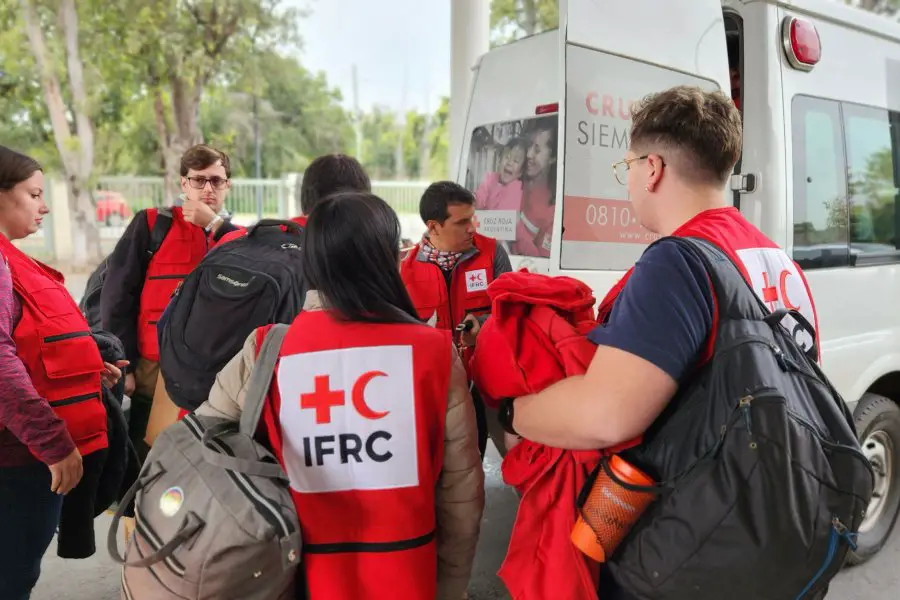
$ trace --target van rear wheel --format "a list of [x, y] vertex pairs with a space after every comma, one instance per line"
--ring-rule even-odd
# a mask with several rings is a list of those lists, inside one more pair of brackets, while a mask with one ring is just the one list
[[890, 398], [866, 392], [860, 400], [855, 412], [854, 419], [862, 450], [872, 466], [875, 476], [874, 490], [857, 538], [857, 549], [849, 553], [847, 561], [852, 565], [861, 564], [879, 552], [887, 542], [900, 512], [900, 408]]

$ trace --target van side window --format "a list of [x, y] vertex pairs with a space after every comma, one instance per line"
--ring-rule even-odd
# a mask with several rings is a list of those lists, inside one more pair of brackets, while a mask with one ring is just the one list
[[900, 240], [898, 234], [898, 204], [900, 200], [900, 114], [882, 109], [797, 95], [792, 102], [794, 191], [794, 220], [793, 257], [803, 269], [873, 265], [900, 261]]
[[896, 164], [900, 150], [896, 145], [897, 138], [892, 139], [891, 115], [887, 110], [844, 104], [842, 108], [849, 179], [850, 246], [858, 264], [864, 264], [869, 259], [878, 256], [888, 258], [898, 249], [897, 228], [898, 176]]
[[847, 210], [847, 191], [840, 111], [839, 103], [799, 95], [792, 102], [793, 172], [794, 185], [793, 202], [793, 257], [803, 269], [844, 266], [849, 265], [849, 228]]

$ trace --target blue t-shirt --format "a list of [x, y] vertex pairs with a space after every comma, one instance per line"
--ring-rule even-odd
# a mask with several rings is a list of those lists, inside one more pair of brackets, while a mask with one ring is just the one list
[[662, 241], [646, 251], [636, 263], [632, 275], [617, 299], [606, 324], [597, 326], [587, 337], [596, 344], [613, 347], [641, 357], [660, 368], [678, 382], [689, 373], [700, 357], [712, 327], [714, 297], [709, 278], [701, 260], [671, 241]]

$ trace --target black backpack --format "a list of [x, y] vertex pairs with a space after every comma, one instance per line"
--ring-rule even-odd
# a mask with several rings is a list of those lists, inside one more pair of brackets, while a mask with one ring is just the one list
[[621, 456], [655, 477], [657, 497], [607, 563], [617, 584], [640, 600], [802, 600], [817, 597], [840, 570], [855, 538], [873, 491], [874, 480], [870, 464], [861, 452], [851, 415], [838, 392], [780, 322], [789, 315], [815, 337], [813, 329], [801, 314], [783, 309], [770, 313], [728, 257], [714, 245], [702, 240], [669, 237], [702, 259], [715, 289], [719, 318], [712, 359], [683, 384], [665, 412], [645, 434], [644, 443]]
[[217, 374], [241, 349], [248, 335], [257, 328], [267, 324], [292, 322], [302, 308], [306, 292], [306, 284], [303, 275], [301, 250], [303, 229], [292, 221], [262, 220], [248, 230], [246, 235], [217, 247], [207, 254], [176, 290], [166, 310], [166, 318], [159, 332], [160, 366], [167, 392], [174, 403], [183, 409], [192, 411], [205, 401]]
[[[96, 268], [89, 277], [83, 295], [79, 304], [79, 308], [86, 319], [91, 329], [97, 329], [101, 327], [101, 319], [100, 310], [101, 294], [108, 270], [108, 255]], [[161, 246], [172, 225], [172, 213], [170, 208], [165, 207], [158, 209], [156, 219], [151, 232], [151, 240], [144, 264], [145, 270], [154, 255]]]

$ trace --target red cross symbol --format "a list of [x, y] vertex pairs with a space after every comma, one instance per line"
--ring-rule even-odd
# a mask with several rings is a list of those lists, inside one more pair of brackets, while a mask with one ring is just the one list
[[314, 380], [315, 384], [315, 391], [311, 393], [302, 394], [300, 399], [301, 403], [301, 409], [306, 409], [311, 408], [316, 410], [316, 424], [323, 424], [331, 422], [331, 408], [345, 405], [345, 394], [344, 390], [330, 390], [330, 377], [326, 375], [324, 376], [316, 376]]
[[779, 298], [778, 289], [770, 284], [768, 280], [768, 273], [764, 271], [762, 272], [763, 279], [763, 286], [762, 293], [764, 302], [770, 304], [770, 309], [774, 310], [774, 304], [778, 302]]
[[469, 280], [473, 283], [482, 281], [483, 273], [483, 272], [478, 271], [480, 272], [474, 272], [470, 274]]

